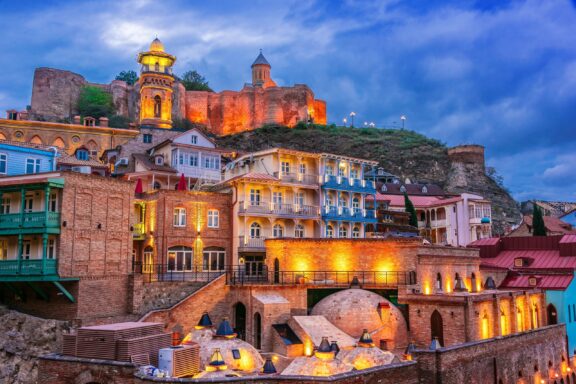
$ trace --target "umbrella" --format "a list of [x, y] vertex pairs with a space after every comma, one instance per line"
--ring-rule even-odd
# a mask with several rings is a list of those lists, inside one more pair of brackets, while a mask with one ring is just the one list
[[142, 194], [143, 192], [143, 186], [141, 178], [138, 178], [137, 183], [135, 189], [135, 193], [138, 194]]
[[187, 187], [185, 178], [184, 174], [181, 174], [181, 177], [179, 181], [177, 186], [177, 190], [182, 191], [187, 190]]

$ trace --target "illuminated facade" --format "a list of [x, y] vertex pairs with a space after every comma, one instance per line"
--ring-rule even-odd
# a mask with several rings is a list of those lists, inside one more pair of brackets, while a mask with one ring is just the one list
[[151, 126], [161, 128], [170, 128], [172, 125], [172, 97], [174, 82], [174, 77], [172, 73], [172, 67], [176, 59], [175, 57], [165, 52], [163, 44], [156, 38], [150, 45], [149, 51], [138, 54], [138, 63], [141, 64], [141, 71], [139, 80], [140, 92], [140, 124], [146, 126]]

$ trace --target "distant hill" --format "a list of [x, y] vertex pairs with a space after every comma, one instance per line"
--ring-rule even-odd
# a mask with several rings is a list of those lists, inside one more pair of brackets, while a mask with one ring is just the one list
[[[407, 177], [413, 182], [431, 183], [438, 184], [448, 192], [460, 193], [464, 190], [455, 184], [461, 185], [464, 177], [467, 191], [480, 194], [493, 202], [494, 233], [501, 233], [505, 227], [519, 222], [521, 218], [517, 204], [506, 191], [485, 174], [482, 166], [473, 166], [474, 172], [462, 172], [460, 167], [453, 167], [445, 144], [410, 130], [368, 128], [356, 128], [299, 124], [294, 128], [272, 125], [233, 135], [215, 138], [219, 146], [250, 152], [275, 147], [281, 147], [313, 152], [327, 152], [378, 161], [385, 170], [398, 176], [404, 181]], [[453, 182], [458, 178], [458, 183]]]

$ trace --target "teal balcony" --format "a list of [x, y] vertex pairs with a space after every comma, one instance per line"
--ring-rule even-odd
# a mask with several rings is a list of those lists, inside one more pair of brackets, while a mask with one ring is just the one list
[[133, 236], [133, 240], [146, 240], [145, 223], [136, 223], [133, 227], [132, 234]]
[[60, 212], [42, 212], [29, 212], [22, 214], [21, 213], [5, 214], [0, 214], [0, 234], [4, 235], [26, 233], [41, 233], [45, 231], [52, 233], [60, 233]]
[[36, 259], [34, 260], [0, 260], [0, 276], [12, 276], [16, 277], [20, 276], [24, 277], [35, 276], [47, 276], [51, 275], [55, 276], [58, 274], [57, 267], [57, 259], [48, 259], [44, 260], [45, 264], [43, 265], [43, 259]]

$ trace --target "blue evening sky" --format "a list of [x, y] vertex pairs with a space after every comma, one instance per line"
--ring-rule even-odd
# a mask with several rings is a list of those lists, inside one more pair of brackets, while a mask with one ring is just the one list
[[488, 164], [496, 167], [517, 199], [538, 198], [576, 201], [576, 1], [556, 0], [529, 1], [481, 0], [436, 1], [432, 0], [262, 1], [159, 1], [137, 0], [115, 1], [0, 1], [0, 109], [23, 108], [30, 103], [34, 67], [45, 66], [66, 69], [83, 75], [91, 82], [110, 82], [120, 70], [139, 69], [134, 58], [156, 35], [164, 42], [167, 51], [177, 56], [176, 73], [195, 68], [204, 75], [216, 91], [227, 89], [237, 90], [250, 80], [250, 65], [261, 47], [272, 66], [272, 76], [279, 85], [307, 83], [319, 98], [328, 101], [328, 121], [338, 123], [353, 110], [357, 113], [356, 123], [374, 122], [379, 126], [391, 126], [403, 114], [407, 115], [406, 127], [453, 145], [465, 143], [478, 143], [486, 146]]

